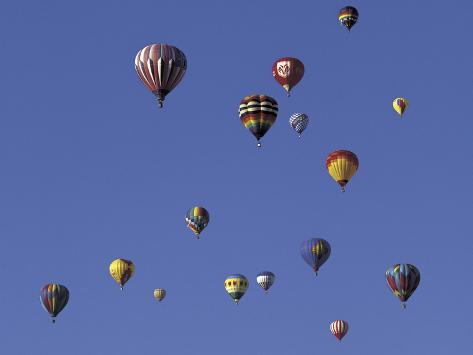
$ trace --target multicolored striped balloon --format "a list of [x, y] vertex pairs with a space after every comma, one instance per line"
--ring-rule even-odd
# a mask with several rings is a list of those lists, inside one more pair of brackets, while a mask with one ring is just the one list
[[302, 113], [296, 113], [292, 114], [289, 120], [289, 122], [292, 128], [299, 134], [299, 138], [300, 138], [302, 133], [307, 127], [309, 123], [309, 118], [306, 114]]
[[329, 173], [334, 180], [340, 185], [342, 192], [345, 192], [345, 186], [355, 174], [359, 166], [359, 162], [357, 156], [353, 152], [345, 150], [338, 150], [329, 154], [326, 160], [326, 167]]
[[343, 320], [334, 320], [330, 325], [330, 330], [333, 335], [340, 341], [341, 341], [343, 337], [347, 334], [348, 330], [348, 322], [347, 322]]
[[249, 283], [247, 279], [244, 275], [238, 274], [233, 274], [235, 275], [228, 276], [225, 281], [224, 285], [226, 290], [232, 299], [238, 304], [240, 299], [241, 299], [249, 287]]
[[290, 57], [285, 57], [279, 59], [275, 61], [272, 67], [272, 74], [275, 79], [286, 91], [289, 98], [292, 88], [299, 83], [303, 76], [305, 71], [304, 65], [299, 59]]
[[273, 285], [275, 280], [275, 274], [269, 271], [265, 271], [258, 274], [256, 279], [258, 284], [263, 288], [266, 293], [268, 292], [269, 288]]
[[187, 60], [185, 54], [177, 48], [173, 46], [165, 44], [153, 44], [144, 48], [138, 52], [135, 58], [135, 70], [142, 81], [157, 98], [159, 107], [162, 107], [166, 96], [170, 92], [180, 83], [187, 69]]
[[341, 24], [350, 31], [351, 29], [356, 23], [358, 19], [359, 15], [357, 9], [351, 6], [346, 6], [340, 10], [339, 15], [338, 17]]
[[46, 284], [41, 290], [40, 296], [40, 300], [43, 307], [50, 315], [52, 318], [52, 322], [55, 323], [55, 318], [64, 308], [67, 304], [69, 299], [69, 293], [68, 289], [64, 286], [59, 284]]
[[115, 281], [119, 284], [122, 291], [124, 286], [127, 282], [133, 275], [135, 270], [135, 267], [132, 261], [123, 259], [116, 259], [110, 264], [109, 268], [110, 274]]
[[209, 223], [209, 214], [207, 210], [203, 207], [196, 206], [189, 209], [186, 214], [186, 218], [185, 218], [188, 228], [192, 230], [198, 239], [199, 239], [200, 234], [203, 230]]
[[388, 269], [385, 273], [387, 283], [389, 287], [395, 296], [399, 298], [404, 309], [406, 307], [405, 303], [412, 295], [417, 288], [420, 282], [420, 273], [418, 269], [413, 265], [409, 264], [395, 264], [394, 266]]
[[157, 288], [159, 289], [155, 289], [153, 293], [155, 299], [156, 299], [160, 302], [165, 298], [166, 294], [166, 290], [161, 288]]
[[313, 238], [309, 240], [302, 243], [301, 248], [301, 255], [303, 258], [311, 267], [317, 276], [319, 268], [328, 260], [331, 253], [331, 249], [330, 245], [326, 240], [319, 238]]
[[396, 112], [402, 117], [402, 116], [408, 105], [409, 104], [407, 99], [400, 97], [393, 100], [393, 107]]
[[254, 135], [258, 142], [257, 146], [261, 147], [260, 140], [272, 126], [276, 120], [278, 111], [278, 104], [274, 98], [264, 95], [250, 95], [241, 100], [239, 108], [239, 116], [244, 126]]

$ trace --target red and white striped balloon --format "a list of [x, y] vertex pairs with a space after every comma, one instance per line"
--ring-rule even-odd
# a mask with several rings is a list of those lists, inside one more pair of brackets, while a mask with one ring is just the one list
[[348, 331], [348, 324], [346, 321], [342, 320], [336, 320], [331, 323], [330, 328], [331, 333], [338, 339], [341, 341]]

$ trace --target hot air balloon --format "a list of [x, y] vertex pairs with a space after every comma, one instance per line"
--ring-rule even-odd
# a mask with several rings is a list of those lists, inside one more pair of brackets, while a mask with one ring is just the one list
[[160, 108], [163, 106], [163, 102], [167, 94], [173, 90], [179, 83], [182, 79], [187, 69], [187, 59], [183, 52], [173, 46], [165, 44], [153, 44], [144, 48], [138, 52], [135, 58], [135, 70], [142, 81], [145, 85], [156, 97]]
[[40, 300], [44, 309], [50, 314], [52, 318], [52, 322], [55, 323], [55, 318], [64, 308], [67, 304], [69, 299], [69, 293], [68, 289], [64, 286], [59, 284], [47, 284], [41, 289]]
[[319, 238], [313, 238], [309, 240], [302, 243], [301, 248], [301, 254], [304, 260], [312, 267], [313, 271], [317, 274], [319, 269], [328, 259], [331, 253], [331, 249], [330, 245], [326, 240]]
[[116, 259], [111, 263], [109, 268], [110, 274], [115, 281], [119, 284], [122, 290], [127, 281], [133, 276], [135, 269], [133, 262], [128, 260], [122, 259]]
[[165, 298], [166, 294], [166, 293], [165, 289], [159, 288], [154, 290], [154, 298], [158, 300], [160, 302]]
[[209, 213], [205, 208], [196, 206], [191, 208], [187, 212], [186, 217], [186, 221], [188, 228], [192, 230], [199, 240], [199, 235], [208, 224], [209, 222]]
[[247, 278], [240, 274], [236, 274], [227, 277], [224, 285], [226, 290], [233, 300], [238, 304], [239, 301], [243, 296], [248, 288], [249, 284]]
[[299, 134], [299, 138], [300, 138], [302, 133], [307, 127], [309, 123], [309, 118], [306, 114], [302, 113], [296, 113], [292, 114], [289, 120], [289, 122], [292, 128]]
[[286, 90], [288, 98], [290, 96], [292, 88], [299, 83], [302, 78], [304, 74], [304, 65], [299, 59], [290, 57], [279, 58], [273, 65], [272, 68], [272, 74], [276, 81]]
[[345, 186], [350, 180], [354, 175], [358, 169], [359, 163], [357, 156], [352, 152], [345, 150], [338, 150], [329, 154], [326, 160], [326, 166], [328, 171], [331, 176], [341, 187], [342, 192], [346, 191], [345, 190]]
[[258, 284], [263, 288], [266, 293], [267, 293], [269, 289], [273, 284], [275, 280], [275, 276], [273, 272], [265, 271], [258, 274], [256, 279]]
[[334, 320], [330, 325], [330, 330], [333, 335], [340, 341], [341, 341], [343, 337], [347, 334], [348, 330], [348, 324], [346, 321], [342, 320]]
[[276, 119], [278, 111], [278, 105], [275, 99], [265, 95], [250, 95], [241, 100], [239, 108], [239, 117], [246, 128], [254, 135], [258, 142], [257, 146], [261, 147], [260, 140], [271, 127], [274, 123]]
[[358, 19], [359, 15], [357, 9], [351, 6], [347, 6], [343, 8], [342, 8], [339, 13], [339, 19], [340, 23], [344, 26], [350, 31], [351, 29], [356, 23]]
[[393, 100], [393, 107], [396, 112], [402, 117], [402, 116], [404, 112], [408, 106], [408, 100], [404, 98], [400, 97]]
[[387, 283], [394, 295], [399, 298], [404, 309], [406, 307], [405, 302], [407, 301], [417, 288], [420, 282], [420, 273], [418, 269], [413, 265], [409, 264], [396, 264], [385, 272]]

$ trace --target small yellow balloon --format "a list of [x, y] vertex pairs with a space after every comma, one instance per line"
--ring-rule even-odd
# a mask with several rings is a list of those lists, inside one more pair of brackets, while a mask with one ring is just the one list
[[128, 260], [122, 259], [116, 259], [111, 263], [109, 268], [110, 274], [115, 281], [119, 284], [122, 290], [127, 281], [133, 276], [135, 269], [133, 262]]
[[154, 290], [154, 298], [158, 300], [160, 302], [165, 298], [166, 294], [166, 293], [165, 289], [164, 289], [159, 288]]
[[393, 107], [396, 112], [402, 117], [402, 116], [404, 112], [408, 106], [408, 100], [405, 98], [400, 97], [393, 100]]

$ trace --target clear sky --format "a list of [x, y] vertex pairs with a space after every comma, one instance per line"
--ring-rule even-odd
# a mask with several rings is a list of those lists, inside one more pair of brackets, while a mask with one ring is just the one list
[[[470, 275], [473, 159], [471, 18], [473, 2], [465, 1], [263, 1], [24, 1], [3, 2], [0, 14], [0, 264], [2, 271], [0, 334], [0, 353], [21, 355], [222, 354], [282, 355], [341, 354], [374, 355], [472, 353], [471, 297], [473, 286]], [[145, 45], [162, 42], [175, 45], [186, 54], [189, 68], [182, 82], [167, 98], [162, 111], [134, 72], [134, 56]], [[237, 113], [240, 99], [255, 92], [270, 95], [279, 102], [279, 117], [257, 150], [255, 138], [242, 126]], [[384, 270], [397, 262], [413, 263], [421, 272], [421, 284], [404, 311], [385, 283]], [[359, 156], [360, 168], [343, 195], [325, 170], [325, 157], [335, 149], [352, 149]], [[306, 74], [289, 99], [271, 75], [272, 62], [282, 56], [294, 56], [305, 62]], [[52, 281], [68, 286], [71, 299], [54, 326], [39, 303], [39, 288]], [[321, 236], [332, 244], [332, 254], [316, 278], [298, 253], [301, 242]], [[198, 241], [183, 221], [186, 210], [194, 204], [207, 207], [212, 220]], [[118, 257], [134, 260], [136, 272], [122, 293], [107, 271], [110, 262]], [[222, 287], [225, 277], [242, 272], [252, 283], [237, 307]], [[361, 17], [350, 33], [338, 24], [338, 10], [345, 5], [357, 6]], [[306, 112], [312, 121], [300, 140], [287, 122], [293, 112]], [[329, 323], [336, 319], [347, 319], [351, 329], [341, 344], [330, 334]], [[256, 275], [264, 269], [276, 273], [276, 282], [267, 296], [256, 283]], [[411, 100], [403, 120], [392, 109], [392, 100], [401, 95]], [[168, 290], [167, 298], [159, 305], [152, 297], [157, 286]]]

